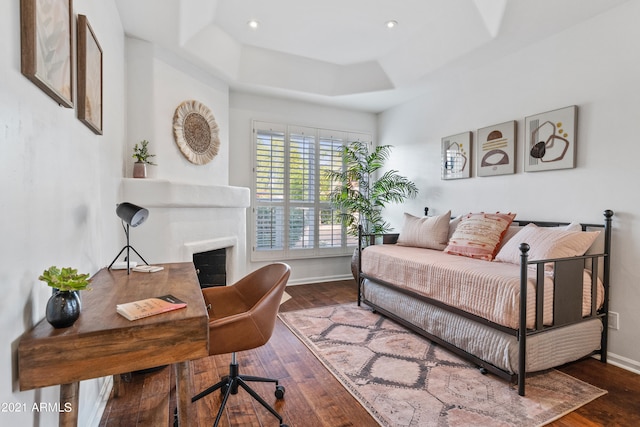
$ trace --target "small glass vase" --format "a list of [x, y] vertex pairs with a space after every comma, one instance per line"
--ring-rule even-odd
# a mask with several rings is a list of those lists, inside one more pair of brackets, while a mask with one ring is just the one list
[[73, 325], [80, 315], [80, 299], [78, 293], [75, 291], [58, 291], [52, 295], [48, 301], [46, 308], [46, 320], [55, 328], [65, 328]]

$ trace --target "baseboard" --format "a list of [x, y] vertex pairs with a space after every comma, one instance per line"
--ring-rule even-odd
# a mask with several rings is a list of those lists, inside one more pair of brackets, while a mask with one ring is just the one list
[[640, 375], [640, 362], [618, 355], [614, 353], [608, 352], [607, 355], [607, 362], [613, 365], [632, 372]]
[[309, 284], [327, 282], [347, 280], [353, 280], [353, 276], [350, 274], [343, 275], [326, 276], [318, 277], [310, 277], [293, 280], [288, 280], [288, 286], [291, 286]]
[[93, 427], [99, 427], [100, 423], [110, 396], [113, 385], [113, 376], [105, 377], [100, 391], [99, 396], [92, 409], [90, 418], [88, 426]]

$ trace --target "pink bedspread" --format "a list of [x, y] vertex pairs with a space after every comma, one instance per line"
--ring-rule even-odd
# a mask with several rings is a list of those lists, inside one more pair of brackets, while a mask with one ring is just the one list
[[[366, 275], [410, 290], [507, 327], [517, 329], [519, 322], [520, 277], [520, 266], [513, 264], [480, 260], [448, 254], [435, 250], [393, 245], [374, 245], [366, 248], [362, 253], [362, 271]], [[531, 269], [527, 294], [527, 328], [533, 328], [535, 324], [535, 271]], [[553, 280], [552, 273], [547, 273], [545, 280], [544, 319], [545, 324], [552, 324], [553, 296]], [[585, 270], [583, 285], [583, 315], [589, 315], [591, 308], [591, 280], [589, 272]], [[602, 304], [604, 290], [599, 282], [598, 293], [598, 305]]]

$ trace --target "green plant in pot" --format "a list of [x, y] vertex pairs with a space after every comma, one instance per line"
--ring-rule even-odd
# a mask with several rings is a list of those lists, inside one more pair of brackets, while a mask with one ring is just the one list
[[136, 162], [134, 163], [133, 178], [146, 178], [147, 174], [146, 165], [157, 165], [150, 160], [151, 157], [155, 157], [155, 154], [150, 154], [148, 149], [149, 141], [144, 140], [139, 143], [136, 143], [133, 149], [134, 152], [132, 157], [136, 159]]
[[66, 267], [61, 269], [55, 266], [52, 266], [39, 276], [39, 280], [46, 282], [49, 286], [53, 288], [53, 293], [48, 302], [46, 308], [46, 320], [55, 328], [63, 328], [71, 326], [79, 318], [80, 312], [80, 301], [78, 291], [88, 289], [91, 282], [88, 274], [79, 274], [77, 270], [70, 267]]
[[[384, 145], [373, 147], [370, 151], [368, 143], [356, 141], [343, 146], [342, 155], [344, 166], [343, 170], [335, 170], [327, 172], [327, 178], [336, 183], [329, 196], [332, 206], [341, 212], [339, 217], [341, 222], [347, 226], [347, 233], [352, 236], [358, 236], [358, 229], [361, 225], [365, 234], [385, 234], [392, 230], [392, 226], [382, 218], [382, 210], [390, 203], [403, 203], [406, 199], [416, 197], [418, 193], [417, 186], [409, 179], [401, 175], [396, 170], [380, 171], [389, 157], [392, 149], [392, 145]], [[354, 269], [355, 259], [352, 263], [352, 272]]]

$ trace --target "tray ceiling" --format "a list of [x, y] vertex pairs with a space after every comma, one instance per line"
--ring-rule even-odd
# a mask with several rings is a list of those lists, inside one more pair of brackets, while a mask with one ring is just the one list
[[[290, 97], [372, 111], [380, 111], [414, 96], [432, 80], [444, 72], [455, 72], [499, 58], [589, 19], [629, 0], [328, 0], [316, 1], [294, 0], [115, 0], [127, 35], [151, 42], [178, 55], [227, 82], [232, 89]], [[246, 24], [251, 20], [258, 20], [259, 28], [252, 29]], [[385, 22], [393, 20], [399, 24], [393, 29], [386, 28]]]

